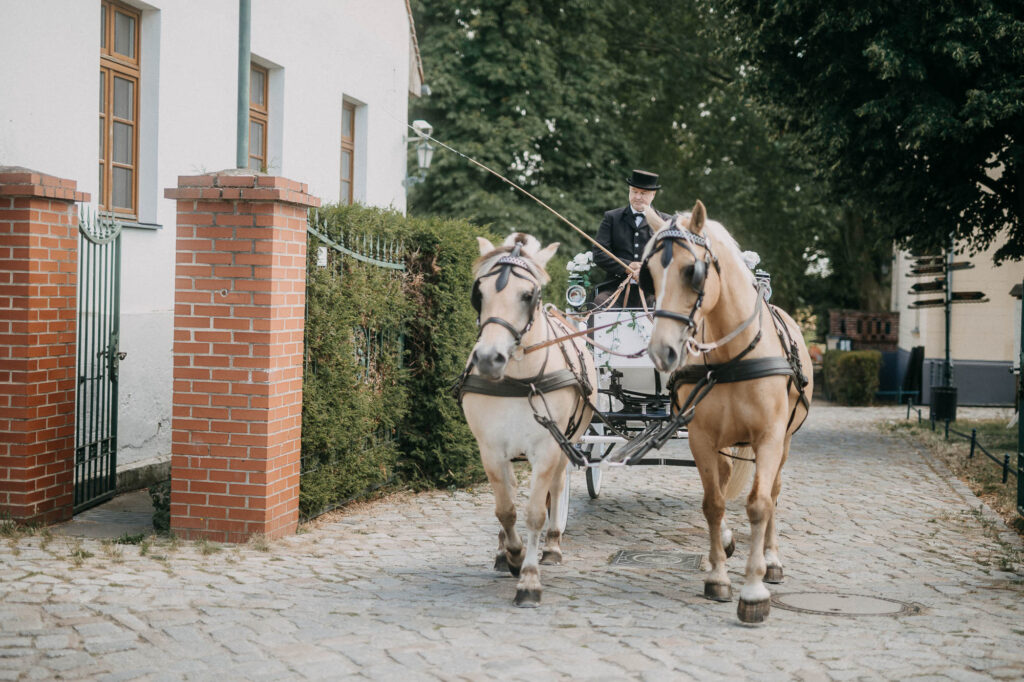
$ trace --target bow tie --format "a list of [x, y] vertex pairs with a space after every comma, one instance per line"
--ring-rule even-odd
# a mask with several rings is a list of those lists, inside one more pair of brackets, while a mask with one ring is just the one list
[[644, 218], [644, 214], [640, 213], [635, 213], [633, 214], [634, 220], [638, 218], [642, 219]]

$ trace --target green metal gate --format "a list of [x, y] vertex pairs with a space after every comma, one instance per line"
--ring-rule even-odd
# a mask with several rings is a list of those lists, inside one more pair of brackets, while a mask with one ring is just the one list
[[121, 224], [112, 218], [82, 211], [79, 222], [77, 381], [75, 439], [74, 512], [76, 513], [113, 497], [116, 491], [117, 418], [118, 392], [118, 365], [124, 354], [119, 351], [119, 313], [121, 242]]

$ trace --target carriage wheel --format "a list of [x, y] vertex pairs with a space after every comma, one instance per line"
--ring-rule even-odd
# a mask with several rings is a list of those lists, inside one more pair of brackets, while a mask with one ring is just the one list
[[586, 471], [586, 479], [588, 494], [593, 499], [597, 499], [600, 493], [602, 474], [602, 469], [599, 467], [589, 467]]
[[559, 517], [555, 520], [557, 530], [563, 535], [566, 529], [569, 511], [571, 473], [572, 467], [567, 465], [565, 471], [565, 478], [561, 495], [561, 503], [559, 506]]

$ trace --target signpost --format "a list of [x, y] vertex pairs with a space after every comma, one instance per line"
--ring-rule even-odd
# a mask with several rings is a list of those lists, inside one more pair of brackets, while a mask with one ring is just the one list
[[1017, 418], [1018, 432], [1017, 455], [1017, 512], [1024, 517], [1024, 482], [1022, 474], [1024, 470], [1024, 421], [1022, 413], [1024, 409], [1024, 280], [1020, 285], [1016, 285], [1010, 294], [1022, 300], [1021, 313], [1021, 334], [1019, 338], [1020, 342], [1017, 372]]
[[928, 281], [914, 283], [908, 293], [912, 295], [935, 293], [942, 293], [944, 297], [918, 300], [911, 304], [910, 308], [919, 308], [943, 306], [945, 311], [945, 352], [943, 372], [943, 386], [932, 387], [930, 406], [931, 420], [948, 422], [956, 420], [957, 390], [954, 385], [951, 355], [951, 322], [952, 304], [957, 303], [980, 303], [987, 302], [984, 292], [974, 291], [953, 292], [953, 271], [974, 268], [970, 261], [954, 261], [954, 251], [952, 243], [944, 255], [910, 256], [914, 263], [907, 276], [916, 278], [933, 277]]

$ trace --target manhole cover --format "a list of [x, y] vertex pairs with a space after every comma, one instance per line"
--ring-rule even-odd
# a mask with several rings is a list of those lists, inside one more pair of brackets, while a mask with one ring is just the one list
[[832, 593], [806, 592], [801, 593], [776, 594], [771, 597], [772, 605], [785, 610], [811, 614], [841, 616], [889, 616], [912, 615], [919, 613], [920, 606], [891, 599], [863, 595]]
[[689, 554], [671, 550], [620, 550], [610, 557], [609, 564], [616, 566], [672, 567], [693, 570], [700, 570], [702, 554]]

